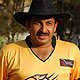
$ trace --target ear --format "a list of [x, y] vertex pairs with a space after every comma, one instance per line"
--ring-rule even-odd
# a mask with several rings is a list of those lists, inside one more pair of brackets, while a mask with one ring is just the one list
[[26, 19], [25, 24], [26, 27], [29, 31], [29, 23]]
[[54, 32], [55, 32], [58, 25], [58, 21], [57, 20], [54, 26]]

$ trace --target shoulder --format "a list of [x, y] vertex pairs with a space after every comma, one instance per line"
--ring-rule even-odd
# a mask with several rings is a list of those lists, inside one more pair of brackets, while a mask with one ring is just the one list
[[21, 48], [25, 48], [26, 44], [25, 40], [23, 40], [21, 41], [9, 44], [5, 46], [1, 49], [2, 51], [7, 53], [8, 51], [8, 53], [17, 51]]
[[24, 39], [23, 41], [21, 41], [9, 44], [3, 47], [0, 51], [1, 56], [2, 56], [9, 59], [10, 60], [13, 58], [17, 57], [18, 59], [21, 53], [20, 54], [21, 49], [23, 52], [26, 48], [27, 47], [26, 42]]
[[77, 47], [78, 46], [73, 43], [65, 41], [57, 40], [56, 43], [56, 51], [57, 49], [58, 53], [61, 53], [59, 54], [63, 56], [63, 54], [65, 58], [66, 57], [73, 59], [74, 57], [75, 61], [78, 57], [79, 56], [80, 56], [79, 48]]
[[[79, 50], [78, 46], [73, 43], [65, 41], [57, 40], [56, 42], [57, 48], [61, 51], [62, 51], [73, 54], [77, 55], [78, 54], [79, 54]], [[77, 54], [76, 54], [76, 53], [77, 53]]]
[[62, 47], [69, 48], [77, 48], [78, 49], [77, 45], [76, 45], [73, 43], [65, 41], [59, 40], [55, 41], [57, 42], [57, 45]]

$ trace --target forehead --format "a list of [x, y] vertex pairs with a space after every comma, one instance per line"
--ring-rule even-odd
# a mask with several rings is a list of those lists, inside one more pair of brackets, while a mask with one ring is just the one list
[[41, 16], [33, 16], [32, 19], [32, 21], [36, 21], [45, 20], [55, 20], [55, 18], [51, 16], [50, 17], [46, 16], [47, 17]]

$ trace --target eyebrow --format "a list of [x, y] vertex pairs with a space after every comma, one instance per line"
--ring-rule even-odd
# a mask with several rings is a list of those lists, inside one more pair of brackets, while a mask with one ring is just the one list
[[34, 17], [32, 20], [34, 22], [35, 21], [39, 21], [40, 19]]

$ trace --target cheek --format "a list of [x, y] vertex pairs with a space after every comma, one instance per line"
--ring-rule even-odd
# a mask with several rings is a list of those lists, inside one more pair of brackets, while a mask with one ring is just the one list
[[51, 36], [53, 36], [54, 32], [54, 30], [51, 30], [50, 33]]
[[40, 28], [36, 26], [32, 26], [31, 31], [34, 35], [35, 34], [39, 31]]
[[52, 34], [54, 33], [54, 27], [52, 25], [52, 27], [47, 30]]

